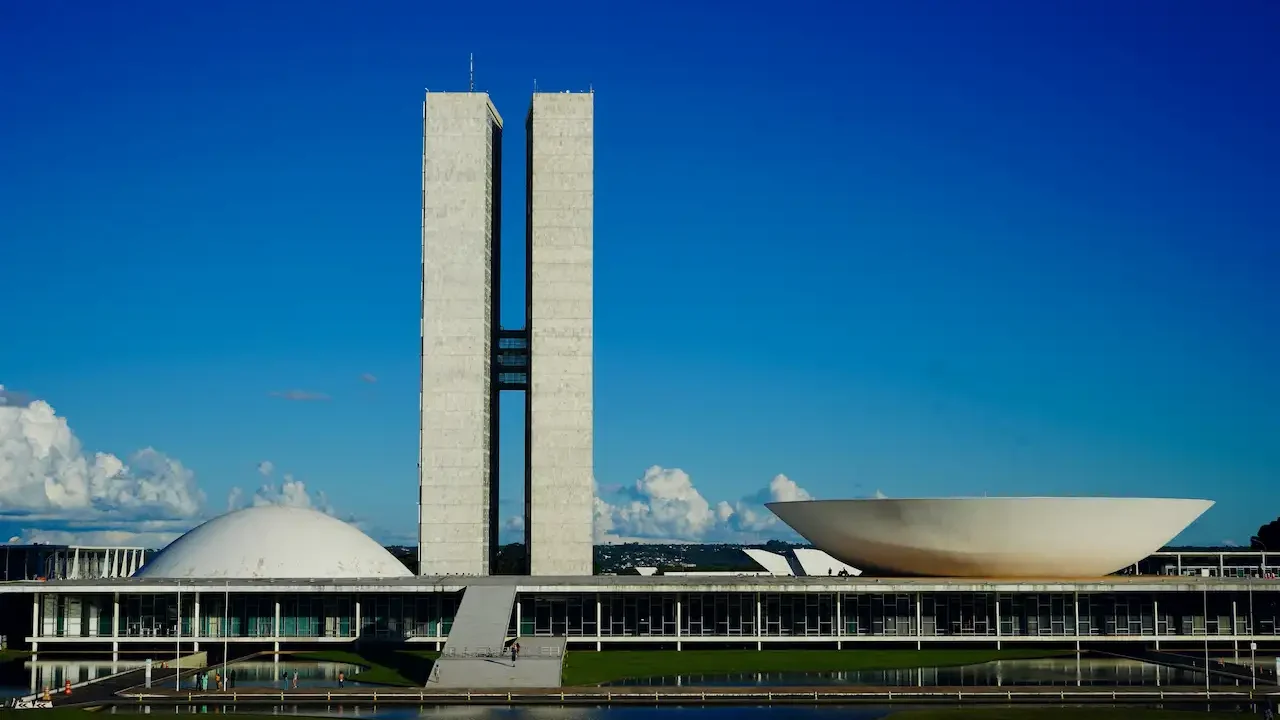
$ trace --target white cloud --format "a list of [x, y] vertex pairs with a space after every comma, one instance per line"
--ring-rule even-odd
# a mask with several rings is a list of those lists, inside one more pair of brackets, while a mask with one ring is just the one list
[[[281, 505], [285, 506], [314, 509], [331, 515], [336, 514], [324, 491], [311, 492], [307, 487], [305, 482], [286, 472], [279, 484], [269, 481], [261, 485], [250, 496], [239, 487], [233, 487], [228, 496], [227, 506], [229, 511], [248, 506]], [[274, 465], [270, 460], [259, 463], [258, 470], [263, 477], [269, 478], [274, 470]]]
[[67, 422], [46, 401], [34, 400], [12, 401], [20, 395], [4, 391], [5, 402], [0, 405], [0, 520], [24, 542], [40, 537], [91, 535], [123, 538], [140, 528], [157, 537], [168, 537], [189, 527], [201, 512], [205, 498], [190, 470], [152, 447], [130, 454], [127, 462], [108, 452], [86, 453]]
[[500, 527], [500, 542], [505, 544], [515, 542], [524, 542], [525, 521], [523, 515], [513, 515], [502, 520]]
[[[207, 518], [205, 493], [197, 485], [195, 474], [177, 461], [150, 447], [131, 454], [126, 461], [108, 452], [86, 453], [66, 420], [44, 401], [31, 399], [0, 387], [0, 531], [20, 542], [161, 547]], [[312, 493], [303, 482], [285, 474], [280, 484], [266, 483], [250, 496], [235, 488], [228, 504], [284, 504], [314, 508], [332, 514], [333, 509], [323, 492]], [[275, 467], [269, 460], [257, 466], [262, 477], [270, 477]]]
[[813, 499], [810, 494], [787, 476], [779, 474], [760, 490], [734, 501], [721, 500], [713, 505], [698, 491], [689, 475], [682, 470], [652, 466], [636, 482], [619, 490], [617, 502], [611, 503], [601, 496], [597, 485], [595, 503], [595, 533], [597, 542], [618, 542], [639, 539], [674, 542], [689, 541], [754, 541], [775, 536], [794, 537], [794, 533], [763, 505], [768, 502]]

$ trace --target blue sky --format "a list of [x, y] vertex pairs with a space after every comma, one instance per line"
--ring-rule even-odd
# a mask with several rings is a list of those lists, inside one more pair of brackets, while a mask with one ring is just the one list
[[[1201, 2], [801, 2], [726, 13], [716, 3], [644, 3], [629, 11], [598, 3], [26, 3], [5, 8], [0, 32], [0, 232], [0, 384], [51, 403], [90, 454], [154, 448], [188, 469], [216, 512], [233, 489], [295, 477], [384, 538], [412, 536], [416, 490], [421, 90], [466, 89], [468, 53], [476, 53], [476, 88], [489, 91], [506, 119], [503, 323], [519, 326], [523, 310], [523, 121], [532, 88], [596, 90], [596, 476], [610, 503], [649, 502], [678, 515], [692, 506], [683, 480], [633, 489], [650, 467], [681, 471], [709, 504], [752, 497], [781, 473], [820, 499], [860, 495], [1103, 494], [1209, 497], [1219, 502], [1182, 540], [1237, 543], [1280, 512], [1280, 301], [1274, 288], [1280, 264], [1280, 103], [1270, 81], [1280, 73], [1280, 7], [1264, 0], [1220, 6]], [[519, 503], [520, 400], [504, 397], [503, 493], [513, 515]], [[271, 392], [324, 393], [328, 400], [290, 401]]]

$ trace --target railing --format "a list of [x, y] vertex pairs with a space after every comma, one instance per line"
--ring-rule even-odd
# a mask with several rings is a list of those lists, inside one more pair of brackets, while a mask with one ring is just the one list
[[[489, 646], [476, 646], [478, 647], [445, 648], [442, 653], [442, 658], [505, 658], [510, 656], [511, 652], [510, 648], [496, 648]], [[562, 657], [563, 652], [560, 647], [552, 646], [541, 646], [534, 649], [536, 654], [530, 655], [522, 650], [516, 657], [523, 658], [545, 658], [550, 659]]]

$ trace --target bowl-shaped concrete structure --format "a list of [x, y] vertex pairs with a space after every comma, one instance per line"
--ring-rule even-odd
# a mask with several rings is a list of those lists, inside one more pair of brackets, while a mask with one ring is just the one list
[[1165, 545], [1214, 504], [1210, 500], [1186, 499], [1102, 498], [996, 498], [878, 499], [777, 502], [767, 504], [770, 510], [811, 543], [847, 564], [883, 575], [912, 576], [1014, 578], [1018, 577], [1061, 578], [1101, 577], [1132, 565]]

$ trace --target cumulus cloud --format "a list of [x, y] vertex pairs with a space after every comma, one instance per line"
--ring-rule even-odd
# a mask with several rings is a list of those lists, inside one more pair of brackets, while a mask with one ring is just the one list
[[[205, 494], [198, 485], [194, 473], [177, 460], [149, 446], [122, 459], [112, 453], [85, 451], [68, 423], [48, 403], [0, 388], [0, 528], [13, 542], [161, 547], [209, 517]], [[235, 504], [285, 504], [313, 508], [332, 514], [333, 509], [323, 492], [312, 493], [303, 482], [285, 474], [279, 485], [269, 482], [275, 467], [265, 460], [257, 468], [268, 481], [249, 497], [239, 490], [233, 491]]]
[[512, 515], [502, 520], [499, 531], [500, 533], [501, 543], [524, 542], [525, 521], [523, 515]]
[[124, 460], [108, 452], [86, 453], [67, 422], [48, 403], [38, 399], [15, 404], [18, 394], [5, 391], [0, 409], [0, 522], [18, 530], [21, 541], [29, 541], [40, 533], [91, 534], [134, 532], [141, 526], [150, 534], [166, 535], [185, 530], [201, 511], [206, 497], [196, 484], [195, 475], [178, 461], [150, 447], [139, 450]]
[[279, 484], [271, 480], [275, 467], [271, 461], [265, 460], [258, 464], [257, 470], [267, 481], [262, 484], [250, 495], [239, 487], [233, 487], [229, 493], [227, 503], [229, 511], [251, 506], [278, 505], [314, 509], [327, 514], [334, 515], [334, 509], [323, 491], [312, 492], [302, 480], [295, 478], [292, 474], [284, 473]]
[[323, 393], [297, 389], [293, 389], [282, 391], [273, 391], [269, 393], [270, 396], [290, 401], [304, 402], [315, 401], [326, 401], [330, 399], [329, 395]]
[[597, 485], [594, 512], [594, 531], [598, 542], [618, 542], [634, 540], [664, 541], [668, 542], [699, 541], [749, 542], [777, 536], [794, 537], [794, 533], [764, 506], [768, 502], [813, 499], [810, 494], [787, 476], [779, 474], [760, 490], [733, 501], [709, 502], [695, 486], [689, 475], [681, 469], [652, 466], [632, 484], [616, 491], [617, 499], [612, 503], [602, 496]]
[[0, 516], [35, 516], [54, 514], [65, 517], [93, 518], [125, 510], [135, 517], [158, 519], [192, 517], [199, 511], [205, 497], [196, 485], [193, 473], [177, 461], [152, 448], [138, 450], [125, 461], [110, 453], [85, 454], [65, 418], [59, 417], [47, 402], [36, 400], [25, 406], [0, 406]]

